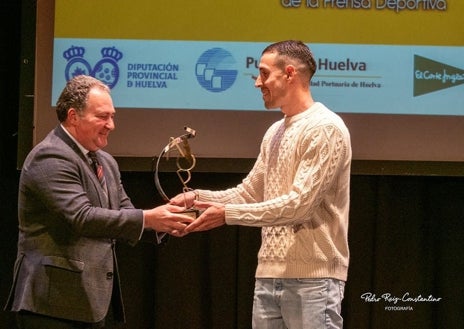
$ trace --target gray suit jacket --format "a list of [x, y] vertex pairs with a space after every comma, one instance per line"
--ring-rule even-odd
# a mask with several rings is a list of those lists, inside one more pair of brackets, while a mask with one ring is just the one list
[[19, 230], [17, 259], [15, 263], [13, 285], [5, 309], [13, 311], [25, 310], [50, 316], [86, 322], [98, 322], [104, 318], [108, 310], [112, 294], [116, 319], [123, 321], [124, 315], [115, 254], [115, 239], [125, 240], [133, 245], [137, 242], [143, 229], [143, 211], [134, 208], [121, 183], [118, 165], [112, 156], [101, 150], [96, 153], [104, 168], [108, 191], [107, 198], [86, 157], [59, 125], [40, 143], [32, 150], [26, 159], [21, 174], [19, 188]]

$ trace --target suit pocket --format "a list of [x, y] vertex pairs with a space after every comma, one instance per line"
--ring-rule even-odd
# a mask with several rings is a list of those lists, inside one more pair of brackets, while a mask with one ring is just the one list
[[63, 257], [53, 256], [47, 256], [42, 259], [42, 263], [44, 266], [48, 266], [55, 267], [75, 272], [82, 272], [84, 268], [84, 262], [76, 260], [68, 259]]
[[42, 263], [44, 265], [46, 273], [48, 277], [49, 283], [48, 289], [49, 303], [64, 309], [88, 309], [88, 306], [85, 301], [85, 291], [82, 274], [84, 267], [84, 262], [55, 256], [48, 256], [43, 258]]

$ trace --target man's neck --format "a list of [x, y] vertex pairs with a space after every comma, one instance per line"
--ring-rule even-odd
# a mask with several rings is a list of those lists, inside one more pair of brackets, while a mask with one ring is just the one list
[[296, 115], [305, 111], [309, 109], [315, 102], [309, 93], [302, 98], [301, 99], [301, 94], [299, 99], [297, 95], [293, 97], [298, 101], [294, 102], [282, 107], [281, 110], [285, 115], [285, 116], [290, 117]]

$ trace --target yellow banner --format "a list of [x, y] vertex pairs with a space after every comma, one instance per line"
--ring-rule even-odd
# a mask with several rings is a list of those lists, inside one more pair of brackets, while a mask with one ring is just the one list
[[286, 39], [299, 39], [308, 43], [378, 44], [460, 46], [464, 45], [464, 1], [460, 0], [252, 0], [223, 0], [219, 1], [203, 0], [163, 1], [143, 0], [55, 0], [55, 37], [68, 38], [131, 39], [165, 40], [271, 42]]

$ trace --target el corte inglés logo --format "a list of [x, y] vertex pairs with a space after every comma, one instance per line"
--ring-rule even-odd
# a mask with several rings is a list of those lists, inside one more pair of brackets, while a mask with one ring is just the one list
[[414, 55], [414, 96], [418, 96], [444, 89], [464, 84], [464, 70], [417, 55]]

